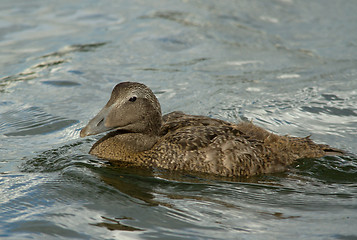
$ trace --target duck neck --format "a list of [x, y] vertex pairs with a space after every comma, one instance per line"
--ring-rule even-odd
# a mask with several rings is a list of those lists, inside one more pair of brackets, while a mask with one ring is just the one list
[[159, 136], [140, 133], [135, 133], [119, 131], [115, 131], [108, 134], [95, 143], [91, 149], [89, 153], [99, 157], [109, 159], [119, 159], [125, 161], [129, 161], [139, 154], [152, 148], [159, 138]]
[[146, 151], [152, 148], [152, 147], [157, 141], [159, 137], [155, 135], [146, 134], [142, 133], [126, 133], [124, 134], [119, 134], [115, 136], [115, 138], [119, 145], [121, 145], [123, 149], [124, 148], [130, 153], [137, 153], [141, 152]]

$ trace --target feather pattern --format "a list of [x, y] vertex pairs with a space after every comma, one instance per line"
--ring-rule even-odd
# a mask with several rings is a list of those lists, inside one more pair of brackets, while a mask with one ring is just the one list
[[[248, 176], [283, 171], [295, 160], [301, 158], [314, 158], [332, 154], [343, 154], [343, 151], [315, 143], [308, 137], [302, 138], [287, 136], [280, 136], [269, 132], [251, 122], [243, 122], [236, 124], [203, 116], [188, 115], [181, 112], [173, 112], [161, 117], [160, 105], [152, 91], [143, 84], [125, 82], [116, 86], [108, 103], [102, 110], [81, 132], [81, 136], [86, 136], [101, 130], [107, 131], [106, 116], [111, 115], [109, 127], [116, 130], [111, 132], [94, 144], [90, 151], [93, 155], [116, 162], [117, 161], [144, 167], [155, 167], [174, 170], [205, 173], [231, 177], [236, 176]], [[135, 93], [135, 99], [130, 97]], [[131, 99], [129, 103], [124, 99]]]

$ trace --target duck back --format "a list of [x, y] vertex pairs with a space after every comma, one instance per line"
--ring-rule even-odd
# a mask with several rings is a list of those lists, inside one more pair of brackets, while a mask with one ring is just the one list
[[174, 112], [163, 117], [163, 124], [161, 132], [161, 137], [150, 151], [145, 152], [149, 161], [144, 164], [172, 170], [194, 171], [196, 172], [211, 173], [223, 176], [250, 176], [259, 174], [283, 171], [295, 160], [301, 158], [311, 158], [325, 156], [326, 152], [336, 150], [324, 145], [315, 144], [309, 137], [301, 138], [286, 136], [279, 136], [269, 132], [260, 127], [256, 126], [250, 122], [242, 122], [238, 124], [231, 123], [221, 120], [200, 116], [187, 115], [180, 112]]

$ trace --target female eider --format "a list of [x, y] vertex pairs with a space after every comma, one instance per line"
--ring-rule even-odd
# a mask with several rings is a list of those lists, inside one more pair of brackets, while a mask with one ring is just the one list
[[340, 150], [332, 148], [326, 145], [315, 144], [309, 137], [302, 138], [286, 136], [279, 136], [269, 132], [249, 122], [243, 122], [235, 124], [220, 120], [202, 116], [187, 115], [181, 112], [173, 112], [162, 116], [159, 102], [151, 90], [143, 84], [134, 82], [124, 82], [116, 85], [109, 100], [102, 110], [81, 130], [80, 135], [82, 137], [107, 131], [114, 130], [94, 144], [89, 153], [111, 161], [119, 161], [143, 167], [155, 167], [173, 170], [206, 173], [224, 176], [247, 176], [282, 171], [295, 160], [301, 158], [312, 158], [335, 154], [342, 154]]

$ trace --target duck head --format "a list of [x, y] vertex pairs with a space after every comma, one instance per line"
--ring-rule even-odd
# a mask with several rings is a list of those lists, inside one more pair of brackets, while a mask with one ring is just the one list
[[89, 122], [80, 132], [80, 136], [83, 137], [100, 133], [112, 130], [122, 130], [123, 132], [140, 133], [151, 135], [158, 135], [162, 124], [161, 107], [156, 97], [150, 89], [143, 84], [134, 82], [124, 82], [116, 85], [113, 90], [110, 99], [101, 111], [92, 119]]

